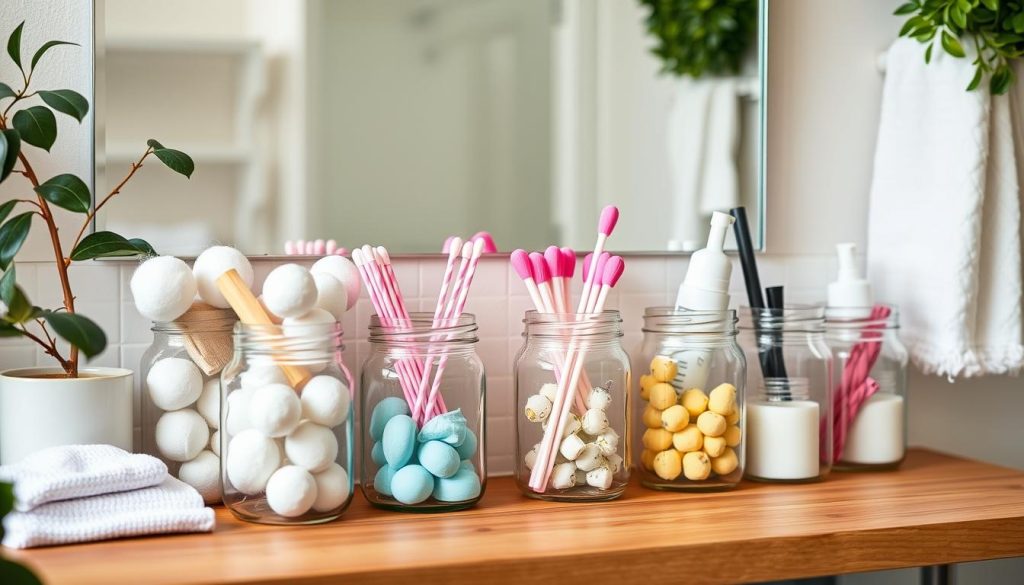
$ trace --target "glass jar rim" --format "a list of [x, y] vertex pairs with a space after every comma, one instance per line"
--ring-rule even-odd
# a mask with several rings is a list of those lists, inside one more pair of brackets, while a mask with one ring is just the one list
[[641, 332], [648, 333], [688, 333], [735, 334], [738, 319], [736, 310], [729, 309], [710, 311], [697, 311], [679, 308], [672, 306], [654, 306], [646, 308], [643, 316], [644, 322]]
[[281, 352], [297, 351], [310, 352], [310, 342], [322, 341], [326, 349], [343, 350], [343, 330], [340, 323], [285, 324], [249, 324], [238, 321], [234, 327], [234, 340], [237, 350]]
[[[833, 308], [825, 307], [825, 321], [828, 328], [857, 330], [858, 329], [872, 329], [881, 331], [899, 329], [899, 309], [895, 304], [877, 303], [869, 307], [847, 307]], [[879, 318], [871, 318], [871, 312], [878, 307], [883, 307], [889, 310], [888, 316]]]
[[370, 317], [368, 342], [373, 343], [406, 343], [410, 344], [430, 342], [443, 344], [462, 343], [476, 343], [478, 327], [474, 313], [463, 313], [456, 318], [442, 319], [440, 324], [435, 326], [434, 314], [426, 312], [410, 312], [409, 319], [391, 320], [375, 314]]
[[213, 311], [208, 311], [212, 313], [216, 312], [220, 315], [214, 318], [197, 320], [153, 321], [150, 330], [155, 333], [179, 334], [198, 333], [231, 332], [238, 321], [237, 317], [233, 311], [228, 309]]
[[534, 310], [526, 311], [522, 320], [524, 327], [523, 335], [532, 338], [557, 339], [580, 338], [617, 338], [623, 335], [621, 326], [622, 320], [620, 312], [614, 309], [606, 309], [598, 313], [544, 313]]
[[780, 308], [754, 308], [747, 306], [741, 306], [739, 310], [739, 330], [768, 330], [815, 333], [824, 332], [825, 320], [825, 306], [821, 304], [787, 304]]

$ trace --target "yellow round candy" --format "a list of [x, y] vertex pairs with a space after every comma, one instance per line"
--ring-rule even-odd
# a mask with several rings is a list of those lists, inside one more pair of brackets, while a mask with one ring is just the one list
[[673, 444], [672, 439], [672, 433], [660, 428], [655, 429], [648, 429], [643, 433], [642, 442], [645, 448], [653, 451], [658, 452], [671, 448]]
[[682, 458], [679, 452], [672, 449], [668, 449], [657, 454], [654, 459], [653, 464], [655, 473], [661, 478], [667, 480], [673, 480], [677, 478], [682, 471]]
[[734, 425], [727, 428], [723, 436], [728, 447], [736, 447], [740, 442], [742, 437], [740, 428]]
[[706, 411], [698, 416], [696, 425], [705, 436], [712, 437], [722, 436], [728, 426], [725, 419], [722, 415], [710, 411]]
[[676, 403], [677, 397], [674, 387], [667, 383], [660, 382], [651, 387], [649, 394], [649, 401], [651, 405], [659, 410], [664, 410]]
[[739, 409], [738, 404], [733, 410], [730, 414], [726, 415], [726, 419], [727, 423], [731, 425], [735, 425], [739, 422], [740, 418]]
[[704, 438], [702, 434], [695, 425], [689, 425], [682, 430], [673, 434], [672, 442], [675, 449], [681, 452], [699, 451], [702, 447]]
[[657, 356], [652, 360], [650, 368], [652, 375], [660, 382], [671, 382], [676, 376], [678, 371], [676, 362], [670, 358], [663, 356]]
[[652, 429], [662, 428], [662, 412], [649, 405], [647, 405], [642, 415], [642, 419], [645, 427]]
[[688, 452], [683, 457], [683, 471], [686, 478], [695, 481], [707, 479], [711, 471], [711, 462], [707, 454], [702, 451]]
[[680, 431], [688, 425], [689, 421], [689, 412], [682, 406], [677, 404], [671, 406], [660, 413], [661, 426], [666, 430], [673, 433]]
[[721, 456], [727, 447], [725, 438], [720, 436], [718, 437], [705, 437], [703, 444], [703, 450], [712, 458]]
[[680, 401], [680, 404], [688, 410], [691, 418], [695, 418], [705, 411], [707, 407], [708, 398], [701, 389], [693, 388], [683, 391]]
[[735, 411], [737, 390], [732, 384], [724, 383], [718, 386], [711, 391], [707, 407], [711, 411], [726, 416]]
[[641, 452], [641, 463], [644, 468], [649, 471], [653, 471], [654, 467], [654, 460], [656, 453], [652, 451], [646, 449]]
[[649, 394], [650, 388], [658, 382], [653, 376], [648, 374], [645, 374], [640, 376], [640, 392], [641, 398], [645, 400], [649, 400]]
[[721, 456], [717, 457], [711, 459], [711, 469], [718, 475], [726, 475], [734, 471], [738, 465], [738, 459], [734, 450], [727, 447]]

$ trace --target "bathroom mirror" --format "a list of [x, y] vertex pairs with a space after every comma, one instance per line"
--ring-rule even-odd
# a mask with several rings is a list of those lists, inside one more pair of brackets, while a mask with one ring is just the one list
[[[100, 0], [96, 1], [96, 191], [101, 197], [123, 178], [151, 138], [192, 155], [197, 168], [190, 181], [155, 164], [134, 178], [131, 187], [97, 217], [97, 229], [123, 230], [147, 239], [161, 254], [194, 255], [212, 243], [232, 244], [249, 254], [281, 254], [286, 240], [334, 239], [347, 248], [366, 243], [384, 244], [397, 253], [438, 253], [446, 237], [489, 230], [501, 251], [540, 248], [552, 243], [586, 249], [592, 246], [598, 214], [605, 204], [618, 204], [623, 216], [610, 247], [625, 252], [686, 251], [702, 247], [711, 210], [747, 205], [756, 243], [763, 242], [766, 0], [715, 2], [728, 13], [701, 13], [689, 3], [642, 0]], [[675, 12], [654, 15], [652, 5]], [[702, 71], [696, 79], [675, 72]]]

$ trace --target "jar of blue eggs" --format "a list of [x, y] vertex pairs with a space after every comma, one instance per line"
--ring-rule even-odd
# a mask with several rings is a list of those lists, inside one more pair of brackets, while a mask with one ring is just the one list
[[483, 365], [475, 350], [478, 329], [473, 315], [467, 314], [438, 323], [430, 313], [412, 313], [408, 319], [389, 319], [372, 316], [369, 330], [370, 354], [363, 364], [361, 379], [361, 417], [363, 437], [362, 490], [367, 500], [376, 507], [401, 511], [434, 512], [458, 510], [473, 506], [482, 497], [486, 478], [484, 451], [485, 421], [485, 374]]

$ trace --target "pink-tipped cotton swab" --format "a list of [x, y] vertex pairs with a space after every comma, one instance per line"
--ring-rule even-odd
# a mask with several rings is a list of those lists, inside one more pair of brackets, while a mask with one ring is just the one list
[[543, 255], [537, 252], [532, 252], [529, 256], [533, 273], [534, 280], [538, 287], [545, 311], [549, 313], [556, 313], [550, 281], [551, 275]]
[[563, 305], [567, 313], [571, 307], [571, 284], [575, 273], [577, 258], [574, 250], [567, 247], [563, 247], [559, 250], [562, 256], [563, 276], [564, 287], [563, 288]]
[[470, 238], [471, 241], [481, 240], [484, 242], [483, 247], [483, 254], [490, 254], [497, 253], [498, 249], [491, 234], [486, 231], [479, 231]]
[[[618, 208], [614, 206], [606, 206], [602, 211], [600, 215], [598, 227], [598, 233], [593, 253], [593, 258], [599, 258], [603, 251], [608, 238], [614, 229], [618, 220], [619, 214]], [[577, 313], [583, 313], [590, 302], [590, 297], [595, 279], [595, 271], [590, 271], [586, 278], [577, 311]]]
[[510, 260], [514, 270], [524, 283], [535, 309], [539, 312], [545, 312], [544, 305], [538, 288], [534, 279], [532, 265], [528, 253], [520, 248], [511, 253]]
[[566, 283], [565, 285], [564, 263], [560, 249], [555, 246], [549, 246], [545, 251], [543, 255], [548, 268], [551, 275], [553, 303], [556, 312], [560, 313], [564, 313], [568, 312], [568, 307], [564, 304]]

